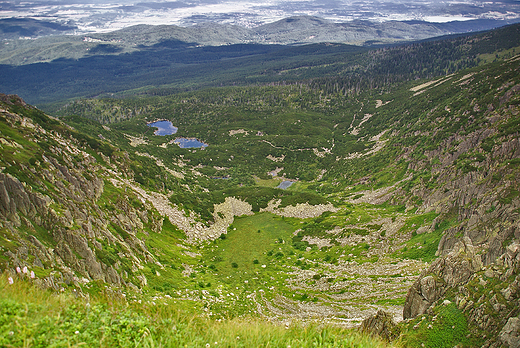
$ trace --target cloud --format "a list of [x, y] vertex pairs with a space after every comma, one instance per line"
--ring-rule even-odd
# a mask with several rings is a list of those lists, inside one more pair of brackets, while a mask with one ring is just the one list
[[362, 19], [378, 21], [397, 20], [423, 20], [439, 22], [454, 20], [464, 20], [480, 18], [518, 18], [520, 13], [520, 3], [514, 0], [494, 1], [447, 1], [439, 2], [428, 0], [297, 0], [290, 1], [274, 0], [263, 1], [253, 0], [164, 0], [160, 1], [130, 0], [31, 0], [22, 2], [13, 0], [0, 1], [0, 18], [42, 18], [60, 23], [67, 23], [75, 25], [82, 31], [109, 31], [137, 24], [172, 24], [186, 26], [210, 21], [247, 26], [254, 26], [271, 22], [284, 18], [297, 15], [312, 15], [338, 22]]

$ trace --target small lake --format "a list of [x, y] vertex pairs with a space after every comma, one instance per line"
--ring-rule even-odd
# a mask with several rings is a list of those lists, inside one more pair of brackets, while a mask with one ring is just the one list
[[285, 180], [287, 181], [282, 181], [277, 187], [277, 188], [286, 189], [290, 187], [293, 183], [294, 182], [290, 181]]
[[174, 126], [171, 122], [166, 120], [161, 120], [163, 121], [158, 121], [151, 123], [146, 124], [150, 127], [159, 128], [153, 133], [156, 135], [163, 136], [175, 134], [178, 130], [178, 128]]
[[182, 148], [197, 148], [206, 147], [209, 145], [202, 142], [195, 138], [176, 138], [173, 142], [177, 144]]
[[[171, 135], [177, 133], [178, 128], [172, 125], [171, 121], [166, 120], [156, 121], [157, 122], [148, 123], [147, 126], [152, 127], [157, 129], [154, 133], [155, 135], [162, 136]], [[195, 138], [176, 138], [174, 141], [179, 147], [184, 148], [203, 148], [209, 145], [202, 142]]]

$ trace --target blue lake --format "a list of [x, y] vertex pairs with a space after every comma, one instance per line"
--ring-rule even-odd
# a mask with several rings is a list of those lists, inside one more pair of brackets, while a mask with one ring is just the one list
[[292, 181], [282, 181], [277, 187], [277, 188], [286, 189], [290, 187], [293, 183]]
[[208, 145], [204, 143], [199, 141], [198, 139], [192, 138], [176, 138], [174, 142], [180, 146], [178, 147], [185, 148], [196, 148], [207, 147]]
[[170, 121], [162, 120], [164, 121], [159, 121], [146, 124], [150, 127], [159, 128], [153, 133], [156, 135], [162, 136], [174, 134], [178, 131], [178, 128], [174, 126], [173, 125]]

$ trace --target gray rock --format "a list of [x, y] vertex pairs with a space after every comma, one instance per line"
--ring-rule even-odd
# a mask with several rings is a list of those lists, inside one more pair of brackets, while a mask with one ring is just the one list
[[376, 314], [363, 320], [359, 328], [363, 333], [367, 333], [373, 335], [378, 336], [388, 341], [396, 338], [399, 334], [399, 330], [391, 315], [383, 310], [379, 310]]
[[426, 312], [430, 306], [443, 296], [448, 289], [454, 287], [464, 284], [473, 276], [473, 274], [482, 268], [482, 263], [479, 255], [476, 254], [473, 246], [470, 240], [466, 237], [461, 242], [457, 243], [449, 254], [434, 261], [431, 265], [418, 279], [409, 290], [406, 299], [402, 316], [406, 319], [415, 317]]
[[520, 317], [510, 317], [506, 324], [502, 329], [499, 334], [499, 339], [503, 345], [509, 348], [520, 348]]

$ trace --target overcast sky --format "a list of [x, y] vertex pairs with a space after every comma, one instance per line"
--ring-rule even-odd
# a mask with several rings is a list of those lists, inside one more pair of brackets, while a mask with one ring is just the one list
[[288, 1], [272, 0], [268, 1], [252, 0], [162, 0], [158, 1], [142, 0], [32, 0], [26, 1], [0, 0], [0, 18], [25, 17], [50, 20], [74, 25], [83, 31], [108, 31], [136, 24], [172, 24], [186, 26], [208, 22], [226, 23], [250, 27], [297, 15], [313, 15], [337, 22], [364, 19], [380, 21], [391, 20], [423, 20], [437, 22], [483, 18], [518, 18], [520, 14], [520, 0], [488, 1], [466, 1], [386, 0], [369, 0], [365, 1], [347, 0], [298, 0]]

